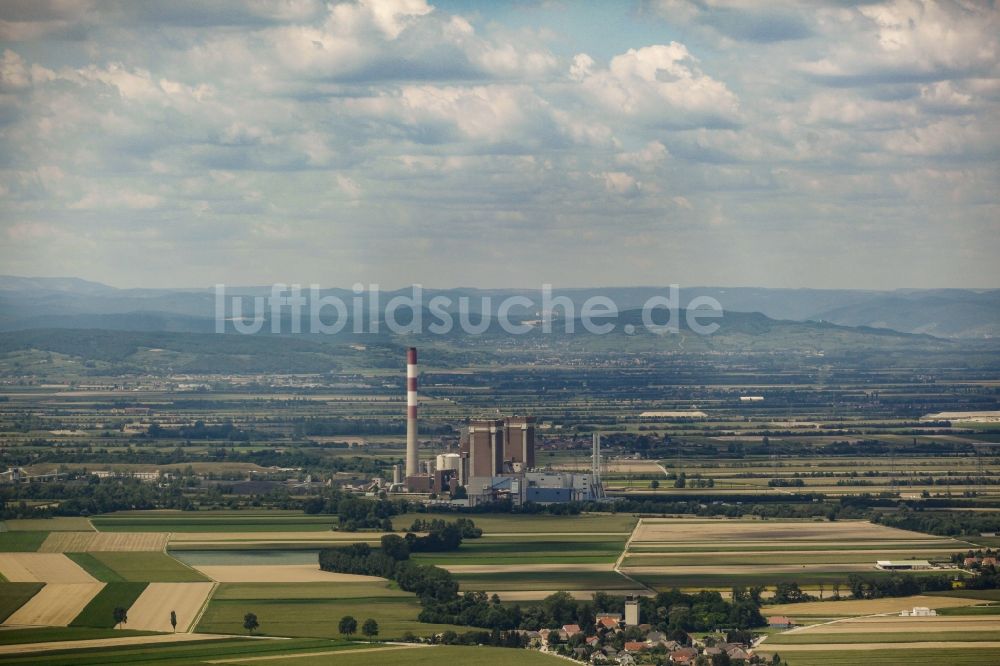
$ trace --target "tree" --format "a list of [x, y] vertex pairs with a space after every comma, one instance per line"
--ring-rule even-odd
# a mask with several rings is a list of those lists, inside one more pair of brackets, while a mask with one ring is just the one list
[[246, 613], [243, 620], [243, 628], [247, 630], [251, 634], [260, 627], [257, 616], [253, 613]]
[[374, 618], [369, 618], [362, 624], [362, 632], [367, 638], [371, 639], [378, 635], [379, 631], [378, 624]]
[[123, 624], [127, 624], [127, 610], [120, 606], [116, 606], [113, 611], [113, 615], [115, 622], [115, 624], [119, 626]]
[[654, 490], [658, 489], [660, 485], [659, 481], [655, 479], [653, 479], [650, 483], [650, 488]]
[[170, 613], [170, 621], [173, 631], [176, 632], [177, 620], [176, 612], [173, 609]]
[[357, 632], [357, 620], [352, 616], [348, 615], [341, 618], [338, 627], [339, 633], [346, 636], [350, 636]]

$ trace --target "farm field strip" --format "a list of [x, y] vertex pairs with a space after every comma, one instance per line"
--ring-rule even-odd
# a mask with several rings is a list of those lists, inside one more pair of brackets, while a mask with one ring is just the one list
[[22, 606], [8, 617], [4, 624], [10, 626], [68, 626], [104, 587], [104, 583], [91, 582], [93, 583], [49, 583]]
[[273, 582], [280, 583], [339, 582], [360, 583], [385, 582], [385, 579], [369, 576], [335, 573], [320, 570], [317, 563], [310, 565], [213, 565], [193, 567], [212, 580], [222, 583], [264, 583]]
[[78, 583], [94, 583], [98, 581], [77, 564], [62, 554], [50, 553], [0, 553], [0, 572], [8, 581], [15, 582]]
[[631, 553], [626, 557], [623, 566], [630, 567], [644, 567], [655, 566], [660, 567], [694, 565], [774, 565], [791, 562], [804, 565], [817, 564], [865, 564], [872, 568], [876, 561], [884, 559], [901, 560], [911, 559], [932, 560], [936, 557], [940, 558], [954, 551], [941, 552], [913, 551], [896, 552], [879, 550], [850, 552], [840, 551], [791, 551], [761, 553], [750, 551], [729, 554], [691, 553], [672, 555], [645, 553]]
[[25, 519], [13, 519], [7, 520], [2, 523], [5, 529], [11, 531], [44, 531], [48, 532], [61, 531], [91, 531], [95, 529], [88, 518], [82, 517], [74, 517], [58, 516], [51, 518]]
[[928, 618], [887, 617], [883, 616], [872, 618], [859, 618], [806, 627], [790, 632], [796, 635], [811, 635], [854, 633], [893, 633], [912, 632], [919, 634], [926, 632], [971, 631], [1000, 632], [1000, 619], [988, 616], [983, 617], [971, 616], [936, 616]]
[[385, 579], [377, 579], [377, 582], [340, 582], [278, 583], [274, 582], [258, 583], [220, 583], [212, 597], [213, 600], [266, 599], [284, 599], [288, 598], [303, 599], [363, 599], [373, 597], [413, 598], [411, 594], [400, 589]]
[[980, 600], [967, 598], [930, 596], [921, 595], [909, 597], [891, 597], [879, 599], [861, 600], [821, 601], [767, 606], [761, 611], [766, 615], [786, 615], [794, 618], [815, 616], [820, 617], [845, 617], [883, 613], [898, 612], [920, 606], [936, 609], [966, 607], [984, 603]]
[[68, 641], [57, 641], [33, 643], [23, 643], [8, 645], [0, 645], [0, 655], [36, 653], [64, 650], [82, 650], [126, 646], [136, 646], [180, 642], [214, 640], [229, 638], [220, 636], [187, 633], [183, 634], [171, 634], [140, 636], [125, 636], [118, 638], [89, 639]]
[[195, 542], [200, 543], [269, 541], [314, 542], [337, 542], [350, 543], [362, 541], [377, 542], [383, 534], [336, 532], [327, 529], [322, 531], [259, 531], [255, 532], [233, 531], [221, 531], [210, 536], [202, 532], [191, 532], [169, 533], [169, 544]]
[[697, 520], [643, 519], [633, 539], [634, 543], [689, 543], [693, 541], [709, 541], [714, 538], [730, 541], [771, 541], [787, 539], [794, 542], [808, 542], [818, 540], [860, 540], [878, 542], [918, 542], [951, 541], [946, 537], [935, 539], [919, 533], [877, 525], [864, 521], [838, 521], [834, 523], [813, 521]]
[[74, 555], [81, 558], [98, 563], [94, 573], [111, 572], [117, 580], [139, 582], [203, 582], [207, 579], [193, 568], [162, 552], [116, 552], [101, 551]]
[[73, 532], [51, 532], [39, 548], [37, 552], [55, 553], [113, 551], [119, 552], [142, 551], [161, 551], [165, 549], [167, 542], [167, 535], [163, 533], [131, 533]]
[[[1000, 641], [995, 640], [973, 641], [946, 641], [923, 640], [918, 641], [895, 643], [888, 649], [883, 642], [863, 642], [828, 644], [796, 644], [788, 643], [777, 645], [769, 641], [759, 646], [756, 652], [770, 654], [776, 652], [783, 653], [800, 652], [857, 651], [870, 651], [876, 654], [883, 651], [894, 650], [934, 650], [938, 649], [959, 650], [995, 650], [1000, 648]], [[987, 665], [991, 665], [996, 663], [992, 654], [986, 654], [991, 661], [981, 662]], [[871, 658], [865, 661], [870, 664], [884, 664]], [[858, 663], [855, 656], [848, 663], [853, 665]], [[909, 654], [908, 659], [912, 660], [914, 656]], [[944, 662], [952, 666], [954, 662]], [[798, 662], [791, 662], [797, 666]]]
[[128, 622], [126, 626], [131, 629], [165, 632], [171, 632], [173, 629], [170, 623], [170, 611], [176, 611], [178, 631], [185, 632], [189, 630], [214, 589], [215, 583], [154, 583], [149, 584], [128, 610]]

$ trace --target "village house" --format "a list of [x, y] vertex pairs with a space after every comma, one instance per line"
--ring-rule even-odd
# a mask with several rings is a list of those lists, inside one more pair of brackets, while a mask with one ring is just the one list
[[766, 618], [770, 628], [790, 628], [796, 626], [794, 621], [790, 618], [786, 616], [774, 616]]
[[690, 647], [683, 647], [669, 653], [669, 659], [672, 664], [681, 664], [685, 665], [694, 663], [698, 656], [698, 650]]

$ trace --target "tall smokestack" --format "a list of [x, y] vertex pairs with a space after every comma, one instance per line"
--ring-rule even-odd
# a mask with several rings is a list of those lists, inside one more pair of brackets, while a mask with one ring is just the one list
[[415, 347], [410, 347], [407, 353], [407, 433], [406, 456], [406, 476], [414, 476], [419, 474], [417, 434], [418, 430], [418, 404], [417, 381], [418, 374], [417, 357], [417, 351]]

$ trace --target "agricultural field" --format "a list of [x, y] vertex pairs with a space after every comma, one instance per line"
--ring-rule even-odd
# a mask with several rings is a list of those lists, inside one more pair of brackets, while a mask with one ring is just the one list
[[329, 516], [308, 516], [298, 512], [271, 511], [255, 512], [187, 512], [163, 511], [159, 512], [124, 512], [104, 515], [92, 519], [93, 527], [102, 532], [132, 532], [217, 533], [222, 532], [245, 533], [270, 532], [328, 532], [337, 520]]
[[113, 628], [116, 624], [113, 613], [116, 607], [129, 609], [146, 587], [147, 583], [121, 582], [111, 582], [104, 585], [103, 589], [87, 604], [69, 625], [75, 627]]
[[877, 560], [887, 559], [898, 560], [915, 559], [946, 562], [953, 552], [970, 547], [967, 542], [886, 527], [865, 521], [815, 521], [703, 519], [654, 519], [644, 518], [635, 530], [621, 563], [623, 573], [657, 590], [673, 588], [726, 590], [735, 585], [773, 585], [782, 581], [795, 582], [814, 593], [832, 594], [835, 586], [845, 585], [851, 573], [879, 573], [874, 566]]
[[96, 552], [71, 554], [74, 560], [96, 578], [100, 580], [142, 582], [199, 582], [208, 580], [205, 576], [174, 558], [162, 552], [142, 552], [126, 551], [124, 552]]
[[170, 612], [175, 611], [177, 624], [176, 630], [183, 632], [188, 631], [197, 619], [215, 587], [215, 583], [165, 583], [156, 582], [148, 584], [128, 610], [128, 628], [150, 631], [169, 632], [174, 629], [170, 621]]
[[160, 533], [123, 533], [75, 532], [64, 531], [50, 533], [38, 548], [38, 552], [53, 553], [71, 553], [109, 551], [123, 552], [134, 551], [163, 551], [167, 543], [167, 535]]
[[0, 572], [7, 581], [14, 582], [80, 583], [91, 583], [98, 582], [95, 578], [69, 558], [62, 554], [24, 553], [0, 553]]
[[[353, 584], [352, 596], [317, 597], [315, 592], [306, 590], [301, 586], [289, 586], [280, 598], [276, 598], [274, 584], [244, 585], [232, 588], [227, 584], [221, 584], [197, 626], [196, 631], [203, 633], [241, 633], [244, 613], [253, 612], [258, 616], [261, 625], [259, 633], [263, 635], [328, 638], [337, 637], [337, 620], [344, 615], [354, 615], [359, 621], [371, 617], [378, 621], [382, 638], [399, 638], [405, 633], [424, 634], [448, 630], [465, 631], [463, 627], [421, 623], [416, 620], [421, 608], [416, 598], [411, 593], [404, 596], [385, 588], [386, 580], [373, 578]], [[362, 599], [358, 597], [359, 584], [369, 584], [369, 595]], [[328, 586], [324, 591], [336, 591], [336, 586]]]
[[25, 603], [5, 619], [4, 626], [67, 626], [82, 612], [101, 591], [105, 583], [48, 583]]

